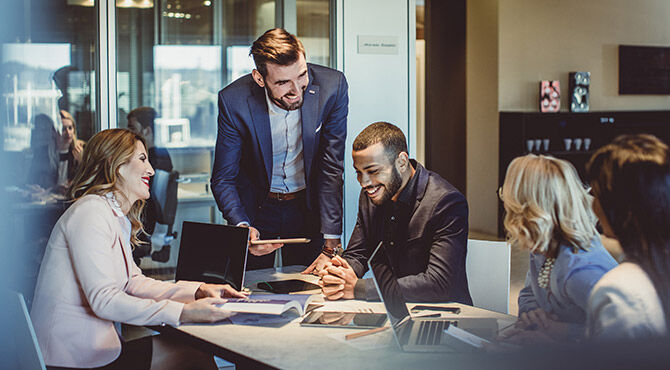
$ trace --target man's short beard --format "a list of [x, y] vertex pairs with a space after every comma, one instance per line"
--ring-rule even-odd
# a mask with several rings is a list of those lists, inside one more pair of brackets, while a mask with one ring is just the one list
[[372, 202], [377, 205], [381, 205], [385, 203], [391, 199], [400, 189], [402, 185], [402, 178], [399, 172], [395, 166], [393, 166], [390, 180], [388, 184], [384, 186], [384, 192], [382, 198], [377, 202]]
[[298, 102], [293, 104], [294, 105], [289, 105], [281, 99], [277, 99], [270, 90], [271, 89], [267, 89], [268, 94], [269, 96], [272, 101], [283, 109], [289, 111], [300, 109], [303, 104], [304, 100], [304, 93], [305, 89], [301, 90], [302, 95], [299, 101]]

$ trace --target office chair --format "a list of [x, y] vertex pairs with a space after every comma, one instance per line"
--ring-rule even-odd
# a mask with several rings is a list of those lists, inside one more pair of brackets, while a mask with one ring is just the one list
[[466, 262], [466, 271], [469, 289], [473, 302], [473, 306], [503, 313], [509, 313], [511, 248], [508, 242], [478, 240], [468, 239]]
[[151, 238], [153, 244], [160, 245], [161, 249], [151, 253], [152, 260], [159, 262], [168, 262], [170, 255], [170, 242], [178, 235], [173, 230], [178, 201], [177, 193], [179, 173], [175, 171], [168, 172], [163, 170], [157, 169], [153, 178], [152, 185], [150, 191], [156, 211], [156, 224], [167, 225], [166, 232], [158, 232], [164, 228], [155, 228], [154, 233]]
[[3, 337], [0, 341], [0, 363], [3, 368], [12, 369], [46, 369], [44, 361], [26, 305], [22, 294], [11, 290], [0, 288], [0, 310], [3, 314], [0, 318], [0, 329], [3, 333]]

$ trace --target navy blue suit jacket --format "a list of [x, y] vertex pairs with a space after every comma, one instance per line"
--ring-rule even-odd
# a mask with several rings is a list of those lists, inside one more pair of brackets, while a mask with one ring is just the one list
[[[413, 201], [407, 231], [407, 240], [401, 245], [397, 245], [397, 259], [390, 262], [402, 294], [407, 302], [441, 302], [454, 301], [471, 305], [472, 301], [469, 292], [465, 267], [468, 232], [468, 208], [466, 199], [455, 187], [435, 173], [426, 169], [413, 159], [412, 164], [416, 170], [416, 197]], [[382, 239], [383, 212], [361, 191], [359, 199], [358, 218], [347, 248], [343, 255], [359, 278], [365, 274], [369, 257]], [[368, 283], [366, 296], [373, 296], [374, 286]]]
[[[264, 88], [259, 87], [249, 74], [235, 81], [219, 92], [218, 134], [211, 183], [212, 192], [224, 218], [232, 225], [245, 221], [253, 225], [256, 211], [267, 196], [270, 189], [272, 170], [272, 139], [268, 110]], [[308, 63], [309, 83], [304, 93], [304, 100], [301, 112], [303, 152], [307, 200], [307, 206], [320, 221], [320, 232], [326, 234], [342, 234], [343, 167], [348, 107], [348, 86], [344, 75], [336, 70]]]

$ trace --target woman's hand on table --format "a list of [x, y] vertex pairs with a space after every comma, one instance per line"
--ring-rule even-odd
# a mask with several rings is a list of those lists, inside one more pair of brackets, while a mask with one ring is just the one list
[[196, 300], [203, 298], [211, 297], [218, 298], [247, 298], [248, 293], [235, 290], [234, 288], [227, 284], [212, 284], [202, 283], [194, 295]]
[[208, 298], [202, 298], [190, 303], [185, 304], [183, 308], [179, 319], [181, 323], [211, 323], [223, 320], [233, 315], [231, 311], [224, 310], [218, 306], [224, 304], [227, 300], [220, 298], [216, 298], [210, 297]]

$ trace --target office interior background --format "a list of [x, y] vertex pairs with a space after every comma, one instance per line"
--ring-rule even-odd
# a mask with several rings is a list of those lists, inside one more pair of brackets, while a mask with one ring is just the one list
[[[30, 0], [26, 1], [3, 1], [0, 25], [0, 118], [2, 219], [0, 223], [5, 282], [16, 288], [30, 293], [50, 231], [59, 213], [48, 203], [27, 206], [24, 192], [33, 155], [32, 148], [44, 139], [46, 129], [59, 130], [58, 109], [68, 110], [76, 119], [78, 138], [86, 140], [102, 129], [127, 126], [126, 113], [139, 106], [150, 106], [157, 110], [156, 145], [167, 148], [180, 175], [176, 232], [183, 221], [223, 222], [208, 187], [216, 135], [217, 91], [254, 68], [247, 52], [252, 41], [268, 28], [283, 27], [298, 36], [306, 46], [308, 61], [342, 70], [348, 78], [350, 98], [347, 149], [361, 128], [381, 119], [399, 125], [408, 136], [410, 154], [457, 186], [469, 198], [471, 234], [499, 238], [499, 203], [496, 195], [500, 173], [500, 112], [538, 112], [538, 81], [559, 80], [564, 89], [560, 110], [568, 113], [568, 72], [591, 71], [590, 110], [602, 112], [667, 110], [670, 94], [621, 95], [618, 90], [618, 45], [670, 46], [670, 3], [664, 0], [563, 0], [408, 0]], [[359, 191], [349, 154], [345, 162], [345, 241], [354, 226]], [[166, 264], [143, 261], [142, 268], [164, 278], [174, 273], [177, 256], [174, 252]], [[389, 50], [363, 51], [360, 41], [370, 37], [396, 45]]]

